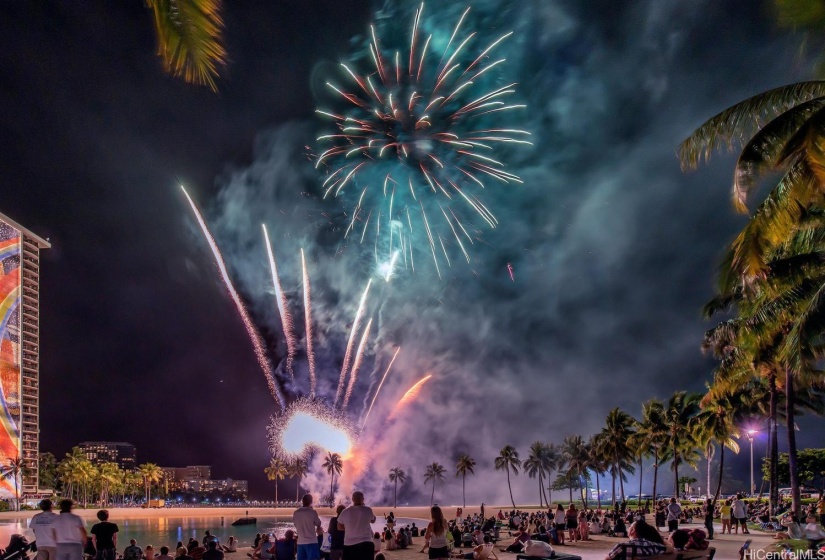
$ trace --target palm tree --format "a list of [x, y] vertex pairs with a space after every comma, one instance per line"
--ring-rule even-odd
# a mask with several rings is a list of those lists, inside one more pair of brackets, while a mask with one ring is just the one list
[[[296, 458], [295, 460], [289, 463], [288, 469], [290, 477], [296, 477], [296, 503], [300, 501], [300, 484], [302, 479], [308, 472], [308, 464], [304, 459]], [[276, 500], [277, 502], [277, 495]]]
[[274, 481], [275, 487], [275, 507], [278, 507], [278, 482], [286, 478], [289, 474], [289, 469], [286, 462], [279, 458], [272, 458], [269, 465], [263, 470], [268, 480]]
[[[652, 455], [654, 461], [653, 468], [654, 469], [653, 488], [652, 492], [655, 501], [657, 495], [658, 473], [658, 469], [660, 465], [661, 451], [667, 441], [667, 427], [664, 422], [664, 406], [662, 402], [656, 399], [651, 399], [644, 403], [642, 409], [642, 417], [637, 426], [637, 437], [641, 438], [643, 447], [647, 444], [648, 456]], [[640, 496], [641, 494], [641, 478], [642, 474], [640, 470]]]
[[541, 458], [543, 466], [543, 470], [547, 479], [548, 484], [542, 488], [542, 494], [546, 486], [550, 494], [545, 496], [545, 503], [549, 506], [552, 501], [552, 486], [550, 483], [550, 472], [563, 468], [564, 464], [563, 455], [554, 443], [545, 443]]
[[[587, 469], [589, 465], [590, 451], [580, 435], [566, 436], [562, 443], [562, 451], [566, 457], [568, 468], [568, 476], [572, 479], [574, 477], [580, 481], [579, 488], [581, 492], [582, 501], [585, 507], [587, 507], [587, 500], [586, 496], [587, 488]], [[580, 484], [584, 480], [584, 484]]]
[[394, 483], [394, 508], [397, 508], [397, 486], [399, 482], [403, 484], [406, 479], [406, 475], [404, 471], [399, 467], [395, 467], [390, 470], [389, 476], [389, 480]]
[[467, 473], [474, 474], [474, 470], [476, 463], [474, 459], [466, 453], [462, 453], [459, 457], [456, 464], [456, 477], [461, 476], [462, 478], [462, 485], [463, 507], [466, 507], [466, 497], [465, 486]]
[[151, 463], [146, 463], [138, 466], [138, 471], [143, 480], [145, 488], [145, 499], [148, 505], [151, 495], [151, 485], [159, 482], [163, 477], [163, 471], [157, 464]]
[[618, 477], [622, 501], [625, 500], [624, 484], [625, 472], [631, 472], [635, 471], [630, 463], [633, 453], [630, 443], [635, 428], [636, 422], [630, 415], [618, 408], [614, 408], [608, 413], [605, 426], [602, 430], [601, 435], [605, 453], [611, 458], [610, 469], [613, 480], [613, 503], [615, 503], [615, 481]]
[[330, 504], [334, 506], [334, 482], [335, 476], [341, 474], [343, 467], [343, 463], [340, 454], [329, 452], [324, 460], [322, 466], [331, 477], [330, 494]]
[[513, 507], [515, 510], [516, 508], [512, 492], [510, 477], [511, 469], [514, 475], [518, 475], [518, 469], [521, 465], [521, 462], [518, 451], [511, 445], [506, 445], [500, 452], [494, 463], [495, 467], [495, 470], [505, 470], [507, 474], [508, 487]]
[[16, 457], [8, 459], [6, 465], [0, 465], [0, 477], [13, 482], [15, 493], [15, 502], [17, 511], [20, 511], [20, 486], [22, 479], [28, 472], [28, 468], [23, 459], [19, 455]]
[[670, 397], [664, 411], [664, 422], [667, 427], [669, 440], [668, 456], [672, 462], [675, 483], [674, 490], [674, 496], [679, 498], [678, 467], [683, 462], [689, 462], [689, 458], [696, 451], [694, 427], [696, 423], [696, 418], [701, 411], [699, 404], [701, 396], [697, 394], [680, 391]]
[[162, 60], [166, 71], [177, 77], [182, 77], [186, 82], [210, 87], [215, 92], [217, 88], [215, 80], [219, 73], [219, 67], [226, 65], [227, 55], [222, 38], [224, 25], [221, 15], [221, 0], [147, 0], [147, 5], [153, 12], [156, 36], [158, 43], [158, 53]]
[[110, 493], [112, 489], [117, 487], [123, 477], [123, 472], [117, 463], [109, 462], [103, 462], [98, 468], [98, 475], [101, 489], [100, 498], [102, 505], [105, 506], [110, 499]]
[[543, 485], [544, 466], [543, 455], [545, 451], [545, 445], [540, 442], [534, 442], [530, 448], [530, 453], [527, 459], [525, 459], [522, 465], [529, 478], [534, 478], [538, 477], [539, 489], [540, 508], [543, 507]]
[[589, 453], [588, 465], [595, 475], [597, 498], [598, 509], [601, 509], [601, 500], [600, 481], [601, 475], [608, 471], [611, 459], [605, 451], [605, 447], [603, 443], [603, 438], [601, 434], [594, 434], [589, 440], [587, 446]]
[[437, 462], [434, 462], [426, 467], [424, 478], [425, 482], [432, 482], [431, 507], [434, 502], [434, 495], [435, 487], [437, 482], [443, 482], [445, 479], [445, 468]]
[[[737, 416], [742, 410], [742, 402], [731, 395], [713, 395], [709, 393], [702, 401], [702, 411], [698, 417], [696, 425], [697, 437], [700, 443], [704, 443], [706, 449], [712, 449], [715, 442], [719, 447], [719, 477], [712, 504], [714, 508], [721, 492], [724, 463], [724, 451], [726, 447], [735, 453], [739, 453], [739, 446], [735, 439], [739, 436], [739, 430], [737, 426]], [[712, 453], [707, 456], [708, 468], [707, 494], [710, 495], [710, 465]]]

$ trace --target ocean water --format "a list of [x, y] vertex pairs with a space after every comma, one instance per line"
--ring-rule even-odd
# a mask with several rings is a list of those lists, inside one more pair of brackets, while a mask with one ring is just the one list
[[[240, 547], [251, 546], [257, 533], [272, 533], [279, 537], [288, 529], [293, 528], [291, 516], [257, 516], [257, 524], [233, 527], [231, 523], [244, 515], [242, 510], [233, 516], [207, 515], [197, 515], [186, 516], [183, 511], [181, 516], [150, 518], [130, 518], [126, 515], [120, 515], [117, 510], [112, 510], [110, 521], [119, 525], [118, 548], [121, 552], [131, 539], [135, 539], [141, 547], [151, 544], [157, 549], [161, 546], [168, 546], [171, 551], [179, 540], [186, 544], [191, 536], [201, 541], [206, 530], [210, 530], [223, 544], [228, 541], [229, 536], [234, 536], [239, 542]], [[24, 534], [30, 541], [34, 539], [34, 534], [28, 528], [28, 517], [0, 521], [0, 548], [5, 548], [12, 533]], [[420, 529], [426, 527], [427, 521], [421, 519], [396, 518], [396, 526], [408, 525], [415, 522]], [[380, 515], [373, 526], [373, 531], [380, 531], [385, 525]], [[330, 516], [321, 516], [324, 529], [326, 530]], [[87, 530], [93, 525], [92, 520], [87, 521]]]

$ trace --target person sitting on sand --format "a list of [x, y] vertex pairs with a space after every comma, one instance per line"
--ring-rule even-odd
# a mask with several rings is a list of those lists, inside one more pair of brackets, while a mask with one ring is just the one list
[[482, 558], [491, 558], [495, 560], [499, 560], [495, 553], [494, 545], [490, 542], [475, 546], [472, 551], [468, 553], [454, 552], [452, 555], [453, 558], [462, 558], [468, 560], [479, 560]]
[[630, 536], [630, 540], [624, 543], [617, 544], [608, 554], [606, 560], [612, 560], [625, 557], [625, 550], [623, 545], [631, 547], [630, 553], [634, 553], [634, 558], [638, 558], [654, 556], [667, 553], [667, 548], [663, 542], [658, 530], [643, 521], [637, 521], [630, 525], [628, 532]]
[[296, 557], [297, 551], [297, 540], [295, 537], [295, 533], [291, 530], [287, 530], [285, 533], [283, 538], [276, 540], [270, 551], [274, 556], [274, 560], [292, 560]]
[[176, 549], [176, 555], [175, 560], [192, 560], [192, 557], [188, 555], [188, 550], [185, 546], [181, 546]]
[[520, 530], [516, 532], [513, 542], [506, 547], [499, 549], [503, 552], [518, 553], [522, 552], [524, 543], [530, 539], [530, 533], [526, 530]]
[[226, 545], [222, 545], [221, 547], [224, 552], [231, 553], [237, 551], [237, 541], [234, 536], [230, 536], [228, 540]]
[[140, 560], [143, 556], [143, 551], [141, 547], [137, 546], [135, 538], [130, 540], [130, 545], [124, 549], [123, 558], [125, 560]]
[[203, 556], [203, 560], [224, 560], [224, 552], [219, 548], [219, 544], [217, 539], [207, 541], [207, 549]]
[[378, 554], [381, 550], [381, 544], [382, 540], [381, 535], [377, 532], [375, 532], [373, 536], [373, 545], [375, 553], [376, 554]]
[[[269, 534], [264, 534], [257, 547], [253, 549], [252, 553], [247, 553], [248, 556], [254, 559], [267, 560], [271, 560], [272, 556], [271, 549], [274, 544], [270, 542], [270, 538]], [[194, 557], [194, 551], [190, 549], [190, 554]]]

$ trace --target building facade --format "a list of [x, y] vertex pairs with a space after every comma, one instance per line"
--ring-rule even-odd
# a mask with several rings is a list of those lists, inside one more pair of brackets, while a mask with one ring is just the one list
[[213, 480], [211, 476], [211, 466], [198, 465], [179, 468], [171, 467], [162, 467], [167, 493], [211, 494], [215, 493], [230, 496], [245, 497], [248, 493], [248, 480], [235, 480], [230, 478]]
[[88, 460], [97, 465], [106, 462], [117, 463], [120, 468], [129, 471], [135, 470], [137, 466], [136, 461], [136, 449], [134, 445], [126, 442], [83, 442], [78, 445]]
[[[0, 465], [18, 457], [22, 458], [26, 468], [20, 484], [21, 494], [37, 494], [39, 485], [38, 468], [39, 444], [39, 372], [40, 340], [39, 318], [40, 308], [40, 250], [50, 248], [50, 243], [0, 213], [0, 425]], [[3, 480], [0, 484], [0, 496], [13, 496], [15, 492], [15, 481]]]

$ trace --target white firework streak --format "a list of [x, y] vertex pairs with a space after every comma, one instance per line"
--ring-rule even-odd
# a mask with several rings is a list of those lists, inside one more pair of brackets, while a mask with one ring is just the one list
[[351, 373], [349, 382], [343, 404], [342, 409], [346, 409], [352, 394], [357, 378], [358, 372], [360, 368], [365, 350], [367, 341], [368, 341], [372, 322], [371, 318], [367, 324], [364, 331], [356, 353]]
[[370, 279], [363, 294], [358, 307], [353, 324], [346, 349], [338, 386], [334, 403], [336, 406], [343, 395], [346, 379], [346, 375], [350, 364], [354, 339], [363, 316], [367, 297], [371, 284], [371, 279]]
[[387, 368], [380, 382], [372, 399], [369, 407], [363, 421], [362, 426], [362, 430], [366, 423], [368, 418], [375, 403], [383, 385], [401, 349], [400, 346], [396, 351]]
[[[275, 294], [276, 302], [282, 322], [282, 326], [287, 346], [287, 355], [286, 368], [293, 380], [295, 379], [292, 366], [296, 351], [297, 346], [293, 330], [293, 321], [288, 308], [288, 303], [282, 289], [277, 269], [274, 253], [272, 249], [266, 226], [262, 225], [263, 232], [270, 265], [271, 273]], [[314, 386], [312, 391], [314, 394]]]
[[271, 393], [277, 400], [282, 408], [286, 406], [285, 398], [280, 387], [276, 382], [272, 368], [267, 358], [263, 342], [245, 306], [239, 296], [232, 282], [220, 251], [203, 218], [197, 207], [185, 188], [181, 184], [181, 188], [189, 203], [212, 252], [227, 290], [235, 305], [251, 341], [260, 366], [267, 380]]
[[311, 295], [309, 279], [303, 249], [301, 249], [301, 256], [303, 280], [304, 301], [304, 305], [306, 329], [306, 351], [309, 368], [310, 383], [311, 389], [311, 396], [314, 396], [316, 383], [315, 362], [315, 358], [312, 337], [311, 302]]

